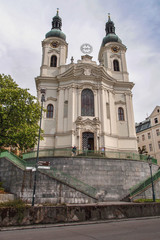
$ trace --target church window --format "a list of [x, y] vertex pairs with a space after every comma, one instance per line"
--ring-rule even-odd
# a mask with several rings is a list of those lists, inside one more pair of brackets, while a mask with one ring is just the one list
[[119, 121], [124, 121], [124, 111], [122, 107], [119, 107], [118, 110], [118, 115]]
[[94, 116], [94, 95], [92, 91], [93, 90], [88, 89], [84, 89], [82, 92], [81, 97], [81, 115], [84, 116]]
[[119, 64], [118, 60], [115, 60], [113, 61], [114, 71], [120, 71], [119, 68]]
[[51, 104], [50, 103], [47, 107], [47, 118], [53, 118], [53, 105]]
[[67, 118], [68, 116], [68, 101], [65, 101], [64, 104], [64, 118]]
[[50, 67], [57, 67], [57, 56], [53, 55], [51, 57]]

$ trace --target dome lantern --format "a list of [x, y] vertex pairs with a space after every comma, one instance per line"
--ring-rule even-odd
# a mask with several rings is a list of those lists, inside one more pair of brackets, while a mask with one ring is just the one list
[[47, 38], [52, 37], [56, 37], [60, 38], [64, 40], [66, 40], [66, 38], [65, 34], [61, 31], [62, 24], [62, 20], [59, 16], [59, 10], [57, 7], [57, 12], [55, 17], [53, 17], [52, 22], [52, 27], [51, 31], [48, 32], [45, 37]]

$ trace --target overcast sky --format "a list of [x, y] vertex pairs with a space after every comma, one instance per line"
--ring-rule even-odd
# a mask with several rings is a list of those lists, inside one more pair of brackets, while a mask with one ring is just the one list
[[68, 64], [72, 55], [76, 63], [82, 54], [79, 47], [84, 43], [88, 43], [92, 45], [93, 49], [92, 55], [94, 61], [98, 61], [98, 54], [102, 40], [105, 35], [105, 24], [108, 18], [108, 13], [111, 13], [111, 18], [115, 24], [116, 29], [116, 33], [120, 38], [127, 49], [126, 57], [130, 81], [135, 83], [133, 91], [133, 100], [135, 119], [136, 123], [142, 121], [149, 116], [155, 107], [160, 104], [159, 100], [160, 92], [160, 4], [160, 0], [26, 0], [0, 0], [0, 73], [10, 74], [21, 88], [29, 88], [31, 93], [36, 96], [36, 90], [34, 78], [40, 74], [40, 69], [42, 54], [41, 41], [45, 38], [45, 34], [50, 31], [52, 19], [56, 13], [56, 8], [60, 9], [59, 14], [62, 19], [62, 30], [66, 35], [66, 39], [68, 43]]

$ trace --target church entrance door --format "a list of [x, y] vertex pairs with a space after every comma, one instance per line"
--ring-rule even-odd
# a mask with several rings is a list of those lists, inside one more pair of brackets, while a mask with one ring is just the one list
[[88, 132], [84, 132], [82, 135], [82, 146], [83, 150], [87, 149], [90, 150], [94, 150], [94, 133]]

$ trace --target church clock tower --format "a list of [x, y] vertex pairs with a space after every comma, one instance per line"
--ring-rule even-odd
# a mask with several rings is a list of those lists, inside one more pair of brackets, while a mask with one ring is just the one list
[[64, 33], [63, 33], [61, 29], [62, 25], [62, 20], [59, 16], [59, 11], [57, 8], [57, 13], [55, 17], [53, 17], [52, 24], [52, 29], [46, 34], [45, 38], [42, 42], [43, 53], [42, 60], [41, 72], [41, 76], [45, 76], [52, 77], [56, 75], [57, 75], [57, 68], [66, 64], [67, 55], [68, 49], [68, 45], [66, 42], [66, 37]]
[[58, 119], [58, 107], [59, 103], [58, 98], [59, 94], [58, 90], [59, 84], [57, 77], [59, 75], [66, 71], [66, 62], [68, 49], [68, 45], [66, 41], [66, 35], [61, 31], [62, 25], [62, 20], [59, 15], [59, 10], [57, 9], [56, 16], [53, 17], [52, 22], [52, 29], [46, 33], [45, 38], [42, 42], [42, 63], [40, 69], [40, 75], [34, 80], [36, 81], [37, 95], [40, 102], [41, 100], [41, 92], [40, 94], [41, 89], [45, 89], [46, 94], [45, 95], [45, 99], [44, 108], [47, 110], [43, 112], [42, 130], [43, 128], [44, 132], [43, 136], [44, 138], [40, 145], [41, 148], [55, 148], [55, 138], [57, 130], [58, 122], [57, 117]]
[[106, 35], [103, 39], [101, 47], [99, 53], [99, 60], [100, 64], [104, 66], [108, 74], [115, 79], [121, 81], [125, 81], [123, 82], [129, 81], [128, 76], [126, 61], [125, 54], [127, 49], [125, 45], [123, 45], [121, 39], [116, 35], [115, 31], [115, 27], [113, 21], [111, 21], [110, 14], [108, 14], [108, 22], [106, 23], [105, 32], [106, 30]]

